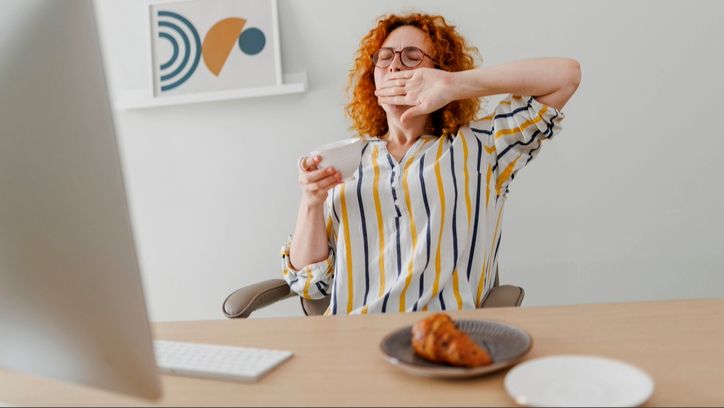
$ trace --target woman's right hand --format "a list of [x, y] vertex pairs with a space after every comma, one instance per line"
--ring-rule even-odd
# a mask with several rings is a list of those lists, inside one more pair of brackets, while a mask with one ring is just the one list
[[302, 189], [302, 202], [311, 207], [321, 206], [327, 198], [327, 194], [329, 190], [338, 184], [342, 183], [341, 173], [334, 168], [330, 167], [319, 169], [318, 165], [321, 161], [321, 157], [318, 155], [311, 157], [306, 157], [300, 161], [300, 165], [298, 181]]

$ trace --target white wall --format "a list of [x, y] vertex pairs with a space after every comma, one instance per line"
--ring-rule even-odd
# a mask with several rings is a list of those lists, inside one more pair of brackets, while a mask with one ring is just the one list
[[[481, 51], [486, 66], [522, 58], [565, 55], [580, 60], [583, 70], [582, 86], [566, 107], [563, 133], [543, 147], [541, 155], [518, 175], [511, 188], [500, 251], [501, 280], [525, 286], [527, 306], [618, 301], [724, 296], [724, 216], [724, 146], [722, 50], [724, 3], [716, 1], [679, 2], [475, 1], [342, 1], [278, 0], [284, 72], [307, 71], [311, 90], [303, 94], [131, 111], [116, 111], [134, 223], [152, 320], [221, 319], [220, 303], [233, 288], [280, 275], [278, 250], [294, 224], [299, 191], [296, 182], [296, 157], [318, 144], [351, 135], [343, 113], [345, 78], [359, 41], [381, 14], [414, 9], [444, 15]], [[143, 1], [99, 0], [97, 5], [112, 91], [148, 86]], [[257, 316], [301, 315], [297, 300], [289, 300], [261, 311]]]

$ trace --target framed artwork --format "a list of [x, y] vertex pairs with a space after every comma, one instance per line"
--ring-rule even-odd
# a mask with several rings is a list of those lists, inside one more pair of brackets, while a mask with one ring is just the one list
[[147, 9], [149, 38], [148, 47], [152, 93], [153, 98], [162, 98], [166, 96], [194, 95], [207, 98], [211, 95], [235, 90], [282, 85], [280, 43], [276, 0], [149, 0], [146, 5]]

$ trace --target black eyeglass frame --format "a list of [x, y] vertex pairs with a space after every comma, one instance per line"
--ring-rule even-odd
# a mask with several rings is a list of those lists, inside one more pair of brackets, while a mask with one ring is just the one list
[[[411, 46], [402, 48], [404, 49], [397, 51], [390, 47], [382, 47], [372, 54], [371, 58], [374, 65], [380, 68], [385, 68], [392, 64], [392, 60], [393, 61], [396, 54], [400, 54], [400, 61], [404, 66], [409, 68], [413, 68], [421, 64], [424, 59], [420, 59], [418, 63], [414, 65], [410, 65], [406, 64], [403, 58], [403, 53], [410, 51], [408, 50], [419, 51], [424, 56], [435, 62], [435, 59], [421, 49], [417, 47]], [[392, 58], [389, 60], [389, 64], [385, 65], [378, 65], [378, 61], [379, 53], [383, 50], [390, 50], [393, 54]]]

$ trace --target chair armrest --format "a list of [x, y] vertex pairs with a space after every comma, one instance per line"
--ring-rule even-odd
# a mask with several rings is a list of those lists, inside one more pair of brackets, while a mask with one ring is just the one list
[[307, 299], [300, 297], [302, 308], [306, 316], [312, 316], [323, 315], [329, 306], [331, 301], [331, 296], [326, 296], [325, 298], [313, 300]]
[[491, 288], [480, 306], [482, 308], [507, 307], [517, 307], [521, 305], [525, 294], [523, 288], [512, 285], [503, 285]]
[[254, 311], [294, 295], [290, 290], [287, 282], [281, 279], [271, 279], [240, 288], [229, 295], [223, 303], [222, 310], [226, 317], [231, 318], [246, 318]]

